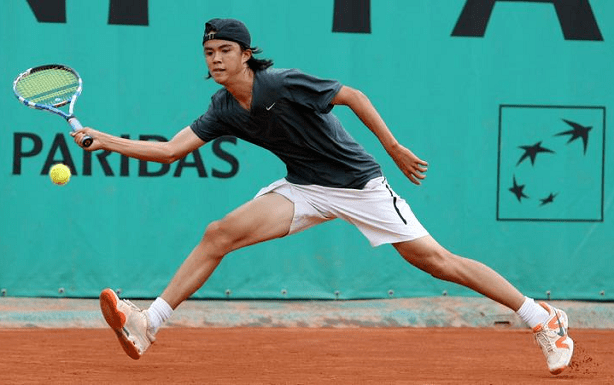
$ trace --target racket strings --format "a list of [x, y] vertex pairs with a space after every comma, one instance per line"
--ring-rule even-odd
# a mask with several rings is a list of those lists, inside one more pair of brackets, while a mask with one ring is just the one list
[[47, 69], [40, 71], [34, 72], [22, 78], [16, 85], [15, 89], [23, 98], [35, 103], [55, 106], [59, 106], [67, 103], [77, 91], [79, 87], [79, 80], [73, 73], [60, 69]]

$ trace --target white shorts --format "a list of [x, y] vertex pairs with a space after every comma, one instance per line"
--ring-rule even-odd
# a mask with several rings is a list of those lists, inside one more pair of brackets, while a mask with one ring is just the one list
[[369, 181], [362, 190], [342, 188], [325, 187], [316, 185], [299, 185], [290, 183], [285, 179], [281, 179], [260, 190], [255, 198], [270, 192], [275, 192], [285, 197], [294, 203], [294, 215], [288, 235], [295, 233], [336, 218], [340, 218], [356, 226], [374, 247], [384, 244], [413, 240], [429, 234], [416, 218], [408, 204], [391, 189], [384, 177], [378, 177]]

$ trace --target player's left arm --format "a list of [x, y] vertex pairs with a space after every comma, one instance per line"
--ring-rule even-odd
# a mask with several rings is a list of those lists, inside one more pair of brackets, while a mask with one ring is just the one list
[[342, 86], [338, 93], [330, 103], [334, 105], [347, 105], [359, 118], [376, 136], [387, 152], [395, 162], [401, 171], [415, 184], [420, 185], [420, 181], [426, 177], [425, 173], [427, 170], [428, 163], [419, 158], [408, 149], [399, 143], [392, 133], [368, 98], [360, 91], [347, 86]]

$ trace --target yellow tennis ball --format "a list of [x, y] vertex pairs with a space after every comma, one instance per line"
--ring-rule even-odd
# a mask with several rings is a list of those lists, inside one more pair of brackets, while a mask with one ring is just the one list
[[53, 183], [57, 185], [64, 185], [68, 183], [70, 179], [71, 173], [70, 168], [63, 164], [59, 163], [53, 166], [50, 170], [49, 175]]

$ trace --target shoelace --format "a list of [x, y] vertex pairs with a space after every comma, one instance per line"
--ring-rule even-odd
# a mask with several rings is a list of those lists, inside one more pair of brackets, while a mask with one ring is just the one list
[[[150, 341], [152, 343], [156, 341], [155, 335], [155, 331], [150, 330], [149, 326], [146, 329], [146, 335], [147, 337]], [[144, 311], [134, 304], [129, 300], [125, 299], [123, 299], [124, 302], [136, 311], [140, 312]]]
[[545, 330], [539, 332], [535, 334], [535, 338], [537, 342], [542, 349], [546, 353], [553, 353], [555, 350], [554, 344], [551, 339], [547, 336], [547, 331]]
[[131, 300], [123, 299], [122, 301], [129, 305], [132, 308], [138, 311], [141, 311], [141, 309], [130, 301]]

